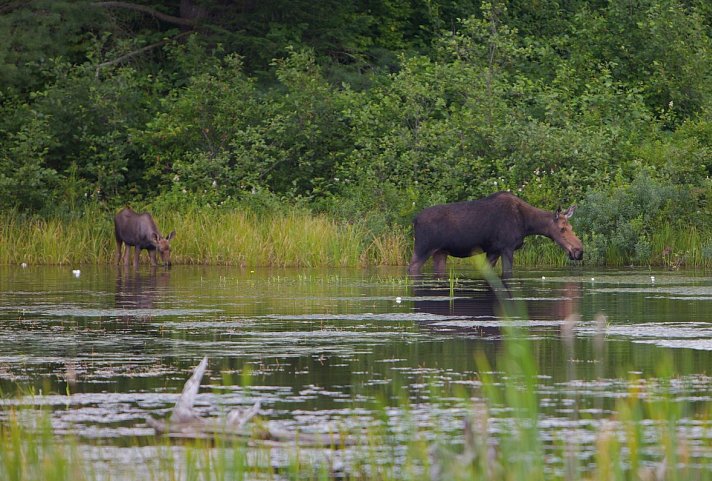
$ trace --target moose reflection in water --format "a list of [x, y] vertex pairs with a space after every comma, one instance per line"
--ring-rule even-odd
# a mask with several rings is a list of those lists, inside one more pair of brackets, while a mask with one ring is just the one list
[[538, 297], [530, 285], [525, 289], [517, 283], [511, 283], [508, 288], [493, 289], [484, 281], [463, 287], [450, 288], [449, 284], [441, 281], [434, 283], [430, 282], [413, 287], [414, 305], [415, 311], [443, 316], [443, 319], [427, 323], [431, 329], [442, 332], [454, 332], [488, 337], [500, 335], [499, 321], [506, 321], [508, 316], [512, 316], [516, 321], [519, 316], [526, 316], [526, 319], [535, 323], [539, 321], [561, 322], [579, 313], [582, 287], [580, 282], [566, 282], [554, 288], [547, 287], [545, 297]]
[[115, 304], [116, 308], [128, 311], [137, 311], [135, 315], [123, 316], [124, 320], [148, 320], [152, 317], [145, 311], [155, 309], [155, 305], [161, 296], [161, 292], [166, 290], [170, 277], [170, 272], [163, 270], [159, 272], [157, 268], [153, 267], [147, 272], [135, 271], [119, 268], [116, 279]]

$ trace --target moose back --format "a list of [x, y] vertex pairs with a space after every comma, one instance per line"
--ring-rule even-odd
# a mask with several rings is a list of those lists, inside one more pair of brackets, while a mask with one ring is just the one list
[[447, 256], [468, 257], [479, 252], [484, 252], [490, 265], [494, 266], [501, 257], [503, 277], [511, 277], [514, 251], [522, 247], [525, 236], [542, 235], [550, 238], [565, 250], [571, 259], [580, 260], [583, 256], [583, 245], [574, 233], [568, 219], [574, 214], [575, 206], [562, 213], [560, 209], [553, 212], [533, 207], [509, 192], [499, 192], [482, 199], [434, 206], [425, 209], [416, 216], [413, 223], [415, 240], [414, 253], [408, 268], [409, 274], [418, 274], [426, 261], [432, 256], [435, 274], [445, 274]]

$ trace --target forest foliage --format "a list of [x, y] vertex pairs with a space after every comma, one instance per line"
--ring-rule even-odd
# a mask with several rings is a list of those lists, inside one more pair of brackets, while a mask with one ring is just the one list
[[[293, 204], [347, 222], [362, 222], [376, 235], [395, 226], [408, 226], [415, 211], [432, 204], [480, 197], [504, 188], [543, 208], [579, 203], [575, 227], [592, 247], [593, 260], [602, 262], [612, 247], [629, 260], [654, 255], [651, 235], [662, 227], [712, 232], [709, 201], [712, 190], [712, 5], [704, 0], [515, 1], [421, 0], [324, 1], [284, 0], [197, 0], [104, 2], [37, 0], [0, 4], [0, 204], [19, 215], [70, 216], [90, 204], [112, 211], [125, 203], [182, 210], [199, 207], [277, 211]], [[701, 249], [712, 257], [712, 240]]]

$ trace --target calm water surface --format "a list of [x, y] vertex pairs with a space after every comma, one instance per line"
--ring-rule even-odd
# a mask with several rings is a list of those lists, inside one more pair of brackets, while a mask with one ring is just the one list
[[[518, 335], [530, 339], [538, 364], [543, 436], [554, 441], [563, 437], [581, 446], [583, 452], [595, 442], [594, 430], [601, 419], [610, 418], [615, 400], [626, 393], [633, 382], [654, 384], [662, 359], [672, 360], [675, 381], [668, 387], [678, 399], [692, 400], [700, 409], [712, 399], [712, 277], [706, 273], [635, 270], [589, 271], [571, 268], [554, 271], [518, 270], [509, 285], [509, 295], [519, 307], [512, 319], [503, 319], [499, 298], [474, 272], [458, 271], [455, 282], [430, 278], [407, 279], [403, 269], [343, 270], [254, 270], [177, 266], [170, 270], [96, 268], [84, 267], [77, 277], [66, 267], [0, 268], [0, 417], [13, 405], [49, 407], [56, 431], [78, 433], [88, 458], [112, 470], [149, 463], [151, 446], [135, 447], [127, 440], [151, 436], [153, 432], [145, 423], [146, 416], [162, 418], [168, 415], [193, 367], [207, 354], [210, 372], [203, 381], [197, 409], [209, 416], [261, 400], [261, 416], [282, 428], [323, 432], [384, 422], [397, 439], [404, 419], [397, 399], [409, 398], [414, 421], [426, 432], [448, 433], [457, 444], [465, 411], [457, 396], [480, 397], [476, 355], [483, 352], [496, 372], [504, 325], [522, 326]], [[711, 437], [691, 415], [682, 425], [692, 444], [702, 450]], [[507, 428], [507, 413], [494, 413], [499, 419], [489, 427], [494, 432]], [[375, 414], [375, 405], [386, 403], [387, 420]]]

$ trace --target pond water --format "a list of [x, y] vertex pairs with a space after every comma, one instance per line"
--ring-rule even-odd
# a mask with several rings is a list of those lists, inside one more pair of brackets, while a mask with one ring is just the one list
[[[144, 419], [167, 417], [189, 375], [204, 355], [210, 360], [195, 408], [207, 416], [261, 401], [261, 416], [282, 428], [311, 432], [352, 429], [382, 421], [398, 437], [402, 398], [410, 399], [410, 417], [426, 431], [449, 433], [457, 444], [465, 413], [454, 392], [477, 398], [480, 384], [476, 354], [484, 354], [496, 373], [498, 353], [503, 349], [503, 326], [521, 326], [516, 334], [530, 341], [538, 367], [542, 435], [553, 440], [562, 436], [586, 449], [595, 443], [592, 426], [610, 416], [616, 399], [628, 392], [632, 382], [655, 383], [662, 360], [668, 360], [674, 375], [670, 389], [677, 398], [702, 406], [712, 400], [712, 278], [703, 272], [631, 270], [516, 270], [507, 294], [519, 308], [511, 319], [503, 319], [500, 298], [474, 271], [458, 270], [455, 279], [407, 278], [403, 269], [275, 270], [176, 266], [169, 270], [143, 267], [136, 271], [105, 267], [83, 267], [78, 275], [63, 267], [0, 268], [0, 417], [5, 418], [11, 406], [41, 406], [49, 409], [56, 432], [77, 434], [89, 460], [112, 469], [143, 466], [151, 456], [129, 439], [149, 439], [153, 432]], [[693, 412], [683, 424], [691, 443], [703, 449], [711, 435], [699, 426]], [[493, 423], [490, 430], [506, 429], [506, 414], [499, 413], [502, 423]], [[375, 405], [385, 405], [386, 419], [375, 413]]]

